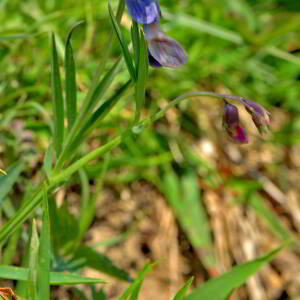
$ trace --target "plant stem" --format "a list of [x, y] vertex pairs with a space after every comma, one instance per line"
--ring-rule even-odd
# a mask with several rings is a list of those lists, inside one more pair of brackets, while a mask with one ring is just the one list
[[146, 119], [139, 122], [134, 126], [129, 128], [123, 133], [119, 135], [106, 144], [98, 148], [87, 154], [64, 170], [55, 170], [49, 180], [48, 185], [46, 180], [42, 182], [34, 197], [32, 198], [23, 205], [16, 214], [14, 218], [4, 225], [0, 232], [0, 245], [16, 230], [22, 225], [31, 214], [34, 209], [40, 204], [43, 194], [43, 188], [46, 183], [48, 191], [56, 186], [56, 185], [65, 180], [81, 168], [87, 165], [91, 161], [116, 148], [122, 141], [123, 137], [133, 132], [137, 132], [136, 128], [144, 128], [149, 126], [158, 119], [162, 118], [167, 110], [175, 106], [185, 99], [200, 96], [206, 96], [223, 99], [225, 98], [242, 102], [247, 99], [242, 97], [203, 91], [204, 92], [193, 92], [181, 95], [173, 100], [164, 108]]

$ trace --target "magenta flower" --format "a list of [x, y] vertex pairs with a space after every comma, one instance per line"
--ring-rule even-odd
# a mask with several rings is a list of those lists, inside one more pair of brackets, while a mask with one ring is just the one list
[[126, 1], [128, 8], [129, 13], [133, 19], [137, 22], [141, 24], [150, 24], [155, 22], [159, 22], [160, 16], [160, 8], [159, 3], [155, 0], [126, 0]]
[[240, 122], [239, 117], [239, 113], [237, 107], [224, 100], [224, 110], [223, 123], [223, 127], [230, 138], [233, 142], [241, 144], [246, 143], [248, 143], [248, 136], [246, 130], [242, 125]]
[[248, 112], [252, 117], [252, 119], [255, 125], [261, 134], [263, 134], [268, 133], [270, 125], [270, 120], [269, 116], [270, 114], [269, 112], [265, 110], [265, 108], [258, 104], [249, 100], [245, 99], [242, 102], [244, 103], [245, 107]]
[[145, 26], [145, 36], [148, 42], [149, 60], [149, 64], [154, 67], [162, 67], [160, 66], [170, 67], [174, 68], [182, 66], [183, 64], [187, 62], [187, 56], [184, 50], [178, 42], [164, 34], [159, 27], [159, 23], [155, 23]]

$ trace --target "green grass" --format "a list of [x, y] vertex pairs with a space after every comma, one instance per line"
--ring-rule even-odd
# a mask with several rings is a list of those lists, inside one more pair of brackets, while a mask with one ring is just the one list
[[[142, 27], [134, 22], [131, 28], [121, 25], [120, 20], [124, 10], [124, 3], [90, 0], [83, 2], [75, 0], [66, 1], [12, 0], [0, 2], [0, 61], [2, 69], [0, 76], [0, 200], [3, 225], [0, 230], [1, 259], [0, 278], [15, 280], [18, 295], [27, 299], [51, 299], [51, 285], [65, 285], [105, 283], [102, 279], [85, 277], [79, 273], [88, 267], [129, 284], [119, 300], [138, 299], [143, 283], [157, 263], [147, 264], [135, 279], [103, 253], [85, 244], [84, 237], [91, 227], [96, 214], [97, 193], [101, 193], [104, 184], [129, 184], [138, 180], [147, 181], [163, 194], [188, 242], [200, 255], [201, 262], [206, 270], [217, 265], [214, 240], [199, 181], [217, 190], [220, 186], [236, 190], [240, 196], [235, 205], [247, 205], [277, 236], [278, 242], [285, 246], [296, 237], [259, 194], [261, 185], [237, 175], [236, 180], [228, 179], [216, 165], [198, 155], [191, 146], [193, 140], [209, 137], [217, 143], [224, 133], [206, 126], [198, 119], [199, 105], [222, 98], [217, 90], [255, 100], [271, 110], [275, 106], [289, 116], [287, 124], [261, 142], [279, 149], [299, 144], [300, 58], [299, 54], [300, 10], [296, 1], [249, 1], [161, 1], [163, 18], [161, 27], [183, 45], [189, 56], [187, 65], [179, 69], [148, 69], [147, 48]], [[174, 294], [174, 300], [227, 299], [232, 292], [278, 255], [282, 248], [278, 248], [258, 258], [240, 265], [198, 287], [192, 285], [193, 277]], [[60, 207], [56, 206], [55, 195], [58, 189], [72, 185], [79, 187], [81, 202], [79, 215], [75, 217], [66, 203]], [[284, 184], [278, 171], [286, 162], [278, 161], [264, 170], [279, 184]], [[176, 107], [177, 116], [173, 123], [180, 129], [176, 132], [169, 130], [167, 112]], [[106, 299], [103, 291], [97, 293], [92, 285], [93, 299]], [[21, 257], [21, 265], [13, 266], [14, 257]], [[100, 145], [92, 149], [91, 141], [95, 137]], [[161, 99], [167, 99], [169, 103], [162, 108]], [[96, 181], [96, 191], [90, 186], [90, 181]], [[221, 118], [214, 120], [216, 127], [221, 123]], [[28, 145], [26, 132], [32, 134]], [[83, 300], [85, 295], [75, 289]]]

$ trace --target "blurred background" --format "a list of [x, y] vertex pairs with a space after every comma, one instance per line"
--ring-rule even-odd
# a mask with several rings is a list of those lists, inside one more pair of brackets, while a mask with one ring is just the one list
[[[183, 0], [179, 1], [161, 0], [163, 30], [182, 44], [188, 54], [188, 63], [180, 69], [150, 69], [146, 93], [146, 105], [142, 112], [144, 118], [178, 96], [189, 91], [211, 91], [242, 96], [262, 104], [271, 114], [272, 133], [264, 137], [260, 137], [244, 107], [240, 107], [240, 116], [248, 130], [250, 143], [242, 146], [231, 143], [222, 129], [223, 106], [221, 101], [206, 97], [197, 97], [169, 110], [163, 118], [139, 134], [130, 136], [117, 149], [83, 169], [51, 196], [59, 206], [63, 225], [58, 239], [62, 244], [70, 241], [76, 233], [83, 203], [90, 203], [90, 225], [83, 238], [85, 243], [108, 257], [121, 269], [126, 270], [133, 278], [147, 261], [159, 260], [159, 264], [143, 286], [140, 299], [168, 300], [189, 277], [195, 276], [193, 285], [198, 286], [207, 279], [218, 276], [236, 265], [264, 254], [292, 237], [299, 238], [300, 226], [300, 0]], [[63, 58], [65, 41], [70, 28], [79, 20], [86, 20], [86, 24], [77, 29], [73, 36], [72, 42], [77, 70], [78, 101], [80, 106], [104, 55], [111, 32], [106, 0], [25, 0], [0, 0], [0, 168], [4, 170], [13, 163], [22, 159], [26, 165], [9, 195], [11, 207], [3, 206], [4, 213], [3, 222], [7, 219], [7, 211], [13, 214], [27, 190], [40, 182], [43, 176], [42, 166], [44, 154], [51, 141], [52, 104], [51, 97], [51, 58], [49, 32], [56, 32], [59, 58]], [[300, 253], [298, 248], [285, 251], [232, 295], [230, 299], [250, 300], [300, 300]], [[129, 89], [121, 101], [81, 147], [76, 155], [80, 157], [108, 140], [127, 126], [132, 116], [133, 89]], [[25, 225], [10, 252], [3, 256], [3, 263], [21, 265], [24, 254], [24, 242], [29, 239]], [[52, 299], [85, 299], [80, 290], [89, 295], [89, 287], [52, 287]], [[109, 282], [100, 293], [109, 299], [116, 299], [128, 285], [108, 276]], [[125, 66], [114, 81], [112, 91], [128, 80], [129, 76]], [[130, 19], [126, 11], [121, 22], [126, 39], [130, 40]], [[105, 65], [109, 68], [120, 54], [120, 47], [115, 39], [112, 54]], [[93, 268], [84, 268], [84, 275], [105, 277]], [[1, 286], [13, 286], [13, 282], [1, 282]], [[59, 269], [63, 264], [57, 261], [53, 268]], [[112, 1], [113, 7], [117, 7], [117, 1]]]

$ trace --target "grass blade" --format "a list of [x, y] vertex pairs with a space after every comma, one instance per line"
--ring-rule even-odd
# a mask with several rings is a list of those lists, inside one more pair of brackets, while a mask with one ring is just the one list
[[173, 299], [174, 300], [183, 300], [186, 294], [191, 286], [192, 283], [194, 279], [194, 277], [191, 277], [184, 285], [176, 294]]
[[54, 145], [57, 157], [60, 155], [62, 148], [63, 144], [64, 132], [64, 107], [60, 75], [58, 58], [56, 44], [55, 40], [55, 36], [52, 32], [52, 82], [53, 104], [54, 126]]
[[24, 169], [24, 163], [20, 161], [19, 161], [9, 167], [7, 171], [7, 175], [3, 176], [0, 176], [0, 205], [1, 205], [5, 198], [12, 188], [13, 186], [16, 182], [17, 181], [20, 174]]
[[[50, 272], [50, 285], [69, 285], [84, 284], [107, 283], [103, 279], [93, 278], [83, 276], [73, 273]], [[28, 268], [2, 265], [0, 267], [0, 278], [7, 279], [22, 281], [26, 281], [28, 278], [29, 270]]]
[[44, 159], [44, 170], [48, 179], [51, 175], [52, 171], [53, 155], [53, 146], [54, 145], [50, 144], [45, 154]]
[[108, 3], [108, 7], [111, 20], [113, 27], [118, 38], [127, 67], [130, 75], [133, 81], [136, 81], [136, 72], [134, 67], [132, 58], [129, 51], [127, 44], [126, 45], [125, 40], [118, 23], [116, 17], [115, 17], [111, 7], [110, 3]]
[[230, 293], [234, 289], [242, 285], [247, 279], [253, 275], [264, 265], [268, 263], [274, 259], [284, 247], [280, 247], [270, 252], [264, 256], [258, 258], [254, 260], [234, 267], [232, 270], [217, 278], [210, 280], [196, 289], [185, 298], [185, 300], [222, 300], [226, 298]]
[[131, 31], [131, 35], [133, 47], [135, 61], [135, 65], [137, 71], [138, 69], [140, 53], [140, 43], [139, 28], [137, 23], [133, 20], [132, 23]]
[[85, 265], [89, 267], [93, 268], [101, 272], [109, 275], [124, 281], [131, 281], [131, 278], [127, 272], [121, 269], [114, 265], [112, 261], [106, 256], [87, 246], [81, 245], [76, 250], [74, 254], [74, 259], [78, 259], [83, 258], [85, 259]]
[[130, 85], [132, 81], [130, 78], [123, 86], [117, 90], [115, 94], [113, 95], [106, 101], [101, 105], [95, 111], [90, 118], [85, 124], [78, 134], [75, 138], [72, 144], [71, 149], [76, 149], [80, 143], [83, 139], [85, 137], [94, 129], [95, 129], [113, 108], [115, 105], [120, 99], [122, 95], [123, 95]]
[[50, 267], [51, 253], [50, 230], [49, 210], [48, 207], [48, 200], [46, 187], [44, 187], [43, 207], [44, 209], [43, 222], [43, 226], [40, 239], [39, 258], [38, 275], [37, 273], [39, 279], [38, 284], [37, 295], [37, 299], [41, 300], [45, 300], [50, 299]]
[[148, 273], [152, 272], [153, 268], [157, 263], [155, 262], [156, 263], [151, 263], [147, 264], [139, 274], [137, 278], [125, 291], [121, 296], [119, 299], [120, 300], [129, 300], [127, 299], [133, 300], [137, 300], [138, 298], [139, 292], [141, 288], [142, 284]]
[[28, 275], [27, 280], [28, 278], [27, 293], [27, 299], [30, 300], [34, 300], [38, 298], [36, 298], [37, 286], [37, 276], [38, 260], [39, 242], [36, 224], [35, 219], [33, 219], [32, 226], [32, 232], [30, 245], [29, 252], [29, 268]]
[[138, 122], [140, 118], [140, 111], [144, 104], [145, 100], [145, 87], [147, 78], [148, 70], [148, 52], [146, 43], [143, 32], [141, 31], [139, 35], [139, 48], [140, 52], [139, 53], [138, 74], [138, 79], [136, 85], [136, 107], [135, 118], [135, 122]]
[[89, 96], [89, 97], [85, 102], [84, 106], [81, 110], [80, 114], [79, 114], [73, 127], [67, 138], [65, 147], [63, 150], [62, 154], [59, 158], [57, 164], [57, 169], [61, 168], [66, 158], [71, 155], [70, 150], [73, 154], [74, 150], [71, 146], [73, 141], [76, 135], [81, 139], [82, 137], [77, 135], [77, 134], [81, 129], [83, 125], [90, 117], [94, 108], [95, 108], [115, 78], [116, 75], [120, 69], [122, 59], [119, 59], [108, 72], [100, 82], [93, 88], [93, 92]]
[[261, 198], [258, 193], [257, 194], [256, 192], [251, 195], [248, 203], [264, 221], [268, 224], [272, 231], [284, 241], [289, 241], [293, 239], [293, 236], [291, 232], [282, 222], [278, 216], [267, 206]]
[[215, 262], [215, 258], [213, 253], [213, 244], [207, 216], [206, 212], [201, 202], [201, 197], [197, 182], [197, 178], [196, 173], [191, 172], [183, 176], [180, 181], [176, 175], [170, 167], [165, 177], [164, 182], [165, 194], [176, 215], [181, 226], [187, 235], [188, 239], [199, 254], [205, 266], [209, 268], [213, 266]]
[[73, 26], [68, 35], [65, 50], [65, 66], [66, 96], [67, 111], [68, 127], [69, 133], [75, 121], [77, 112], [77, 102], [76, 81], [76, 72], [75, 63], [73, 55], [73, 51], [71, 43], [71, 38], [74, 31], [78, 26], [85, 22], [79, 22]]

